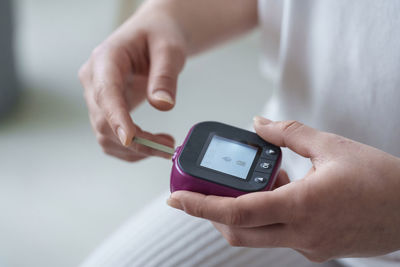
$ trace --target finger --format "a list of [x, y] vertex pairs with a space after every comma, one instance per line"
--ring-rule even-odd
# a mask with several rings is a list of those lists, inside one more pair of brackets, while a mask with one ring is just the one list
[[122, 144], [121, 143], [118, 137], [114, 135], [114, 134], [102, 112], [93, 100], [88, 100], [87, 103], [89, 111], [89, 117], [92, 128], [96, 135], [106, 136], [114, 140], [120, 144]]
[[[171, 155], [160, 151], [155, 150], [150, 148], [133, 142], [132, 144], [126, 147], [122, 145], [118, 138], [114, 135], [106, 120], [102, 114], [98, 115], [99, 112], [92, 112], [89, 116], [93, 128], [96, 134], [98, 142], [103, 148], [107, 145], [111, 143], [110, 140], [112, 140], [113, 146], [115, 146], [117, 149], [130, 151], [131, 154], [139, 154], [142, 156], [157, 156], [166, 158], [170, 159]], [[134, 123], [136, 130], [137, 134], [136, 135], [143, 138], [165, 145], [169, 147], [174, 148], [175, 141], [173, 137], [167, 134], [154, 134], [141, 130], [141, 128]], [[96, 109], [96, 107], [93, 108]]]
[[126, 66], [130, 64], [124, 61], [129, 60], [125, 57], [117, 54], [116, 49], [100, 54], [96, 59], [93, 70], [92, 91], [94, 100], [101, 110], [114, 134], [118, 137], [121, 143], [126, 146], [130, 144], [132, 139], [135, 134], [135, 127], [129, 113], [129, 108], [125, 99], [123, 91], [125, 75], [127, 71]]
[[265, 140], [281, 147], [287, 147], [297, 153], [305, 157], [310, 158], [316, 157], [326, 144], [325, 136], [323, 133], [296, 121], [288, 121], [274, 122], [262, 117], [254, 117], [254, 127], [258, 135]]
[[[113, 136], [107, 135], [103, 135], [99, 134], [97, 138], [100, 145], [104, 148], [110, 149], [111, 148], [115, 150], [123, 151], [127, 156], [127, 158], [134, 158], [135, 156], [139, 156], [143, 158], [150, 156], [157, 156], [169, 159], [171, 156], [170, 154], [153, 149], [146, 146], [141, 145], [134, 142], [128, 147], [122, 146], [118, 140]], [[147, 132], [142, 132], [137, 135], [139, 136], [170, 147], [173, 148], [174, 146], [174, 139], [170, 135], [164, 134], [151, 134]]]
[[94, 99], [93, 89], [91, 85], [92, 77], [91, 65], [91, 61], [87, 62], [80, 68], [79, 75], [80, 80], [84, 88], [84, 98], [87, 104], [90, 123], [95, 134], [98, 135], [107, 135], [110, 131], [113, 135], [112, 131], [104, 117], [101, 110], [96, 103]]
[[274, 191], [249, 193], [236, 198], [222, 197], [211, 195], [206, 196], [202, 194], [186, 191], [177, 191], [171, 194], [168, 204], [173, 207], [183, 210], [190, 215], [207, 219], [213, 221], [232, 226], [253, 227], [279, 223], [284, 223], [290, 221], [291, 217], [292, 199], [290, 194], [286, 194], [281, 191], [278, 190]]
[[103, 148], [104, 153], [110, 156], [112, 156], [120, 159], [126, 161], [131, 162], [135, 162], [139, 161], [148, 157], [148, 156], [143, 155], [136, 153], [137, 154], [130, 152], [132, 151], [122, 149], [120, 148], [113, 147], [111, 148]]
[[[97, 137], [98, 141], [102, 147], [104, 153], [130, 162], [141, 160], [150, 156], [157, 156], [166, 158], [170, 158], [171, 155], [164, 153], [160, 153], [154, 150], [153, 151], [147, 150], [146, 151], [147, 147], [142, 147], [135, 149], [130, 148], [132, 147], [125, 147], [121, 145], [119, 141], [114, 139], [112, 135], [111, 137], [99, 134]], [[160, 138], [165, 138], [162, 134]]]
[[[114, 146], [115, 146], [120, 149], [127, 148], [129, 148], [122, 145], [120, 140], [114, 133], [110, 127], [109, 123], [108, 122], [99, 109], [95, 104], [92, 105], [96, 107], [93, 107], [88, 104], [90, 112], [89, 113], [89, 118], [93, 129], [97, 138], [98, 143], [103, 147], [105, 142], [104, 141], [108, 142], [108, 139], [112, 141]], [[136, 124], [135, 127], [137, 127]]]
[[78, 72], [78, 76], [81, 83], [84, 89], [85, 89], [89, 86], [92, 79], [91, 66], [91, 61], [87, 61], [81, 66]]
[[114, 140], [114, 138], [109, 136], [100, 134], [96, 134], [97, 140], [98, 142], [101, 146], [104, 153], [108, 155], [117, 157], [126, 161], [136, 161], [138, 157], [142, 158], [146, 157], [143, 155], [138, 153], [134, 153], [127, 148], [121, 145], [119, 141], [118, 140]]
[[177, 83], [178, 75], [182, 69], [184, 64], [184, 58], [183, 50], [177, 45], [167, 44], [155, 41], [150, 43], [150, 61], [151, 59], [148, 88], [148, 100], [154, 107], [160, 110], [169, 110], [174, 106], [175, 102]]
[[[133, 161], [129, 158], [133, 158], [138, 155], [143, 158], [149, 156], [157, 156], [169, 159], [172, 155], [162, 152], [161, 152], [133, 142], [131, 145], [126, 147], [122, 145], [117, 137], [113, 133], [108, 124], [102, 115], [98, 116], [94, 116], [90, 115], [91, 123], [96, 134], [97, 140], [107, 154], [114, 155], [119, 153], [108, 153], [109, 152], [111, 145], [115, 151], [116, 150], [124, 151], [124, 160]], [[173, 137], [167, 134], [151, 134], [151, 133], [142, 131], [139, 126], [135, 125], [137, 131], [137, 135], [143, 138], [145, 138], [153, 141], [173, 148], [175, 142]]]
[[263, 226], [254, 228], [244, 228], [229, 226], [222, 224], [213, 222], [214, 227], [218, 230], [231, 246], [249, 247], [258, 248], [287, 247], [290, 243], [290, 236], [288, 231], [286, 225], [282, 224], [276, 224], [267, 226]]
[[129, 110], [133, 110], [134, 109], [146, 99], [147, 94], [146, 90], [148, 83], [148, 79], [147, 75], [140, 75], [134, 74], [136, 75], [129, 75], [127, 79], [125, 94], [125, 98], [127, 102], [129, 105]]

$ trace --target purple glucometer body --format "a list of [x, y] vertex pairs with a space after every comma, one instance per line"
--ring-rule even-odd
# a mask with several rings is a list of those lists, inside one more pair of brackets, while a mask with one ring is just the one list
[[271, 190], [275, 182], [280, 168], [282, 156], [280, 148], [269, 143], [263, 140], [254, 133], [228, 125], [216, 122], [203, 122], [193, 126], [187, 135], [183, 144], [177, 148], [172, 158], [173, 164], [171, 173], [170, 188], [171, 192], [181, 190], [185, 190], [202, 193], [208, 195], [214, 195], [232, 197], [236, 197], [250, 192], [265, 191]]

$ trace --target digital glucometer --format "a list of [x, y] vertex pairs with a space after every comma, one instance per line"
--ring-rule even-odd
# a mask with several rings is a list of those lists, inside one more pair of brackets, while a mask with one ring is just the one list
[[[236, 197], [243, 194], [251, 192], [271, 190], [278, 174], [281, 162], [282, 154], [280, 148], [265, 141], [256, 134], [252, 132], [217, 122], [208, 121], [199, 123], [193, 126], [186, 137], [184, 143], [174, 151], [172, 159], [173, 163], [170, 180], [170, 188], [171, 192], [179, 190], [187, 190], [201, 193], [209, 195]], [[168, 148], [164, 147], [164, 152], [168, 153]]]

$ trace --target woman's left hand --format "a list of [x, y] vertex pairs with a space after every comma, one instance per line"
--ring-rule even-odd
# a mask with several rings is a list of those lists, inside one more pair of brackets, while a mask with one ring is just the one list
[[281, 172], [278, 179], [278, 188], [272, 191], [251, 193], [235, 198], [211, 196], [185, 191], [178, 191], [173, 193], [168, 201], [169, 206], [183, 210], [188, 214], [210, 220], [232, 246], [259, 247], [289, 247], [298, 251], [310, 260], [319, 262], [339, 257], [382, 255], [400, 249], [400, 159], [377, 149], [333, 134], [318, 131], [295, 121], [273, 122], [258, 116], [255, 121], [256, 132], [265, 140], [278, 146], [287, 147], [302, 156], [309, 158], [313, 165], [306, 176], [301, 180], [290, 183], [285, 172]]

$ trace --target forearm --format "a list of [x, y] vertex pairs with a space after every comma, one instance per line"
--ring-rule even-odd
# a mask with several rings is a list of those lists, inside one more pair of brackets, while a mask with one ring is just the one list
[[[163, 12], [173, 17], [184, 36], [187, 46], [187, 54], [191, 55], [199, 52], [224, 41], [231, 39], [252, 29], [257, 25], [257, 0], [160, 0], [150, 0], [143, 5], [139, 11], [148, 14], [150, 8], [153, 14], [160, 14]], [[158, 10], [163, 10], [159, 13]]]

